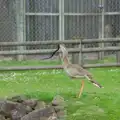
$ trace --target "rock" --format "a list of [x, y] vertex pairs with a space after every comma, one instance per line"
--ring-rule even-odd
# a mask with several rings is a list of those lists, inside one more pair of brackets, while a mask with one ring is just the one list
[[25, 99], [26, 101], [27, 97], [23, 95], [17, 95], [19, 96], [14, 96], [10, 98], [8, 98], [6, 99], [13, 102], [17, 102], [22, 103]]
[[17, 104], [14, 110], [11, 110], [10, 114], [11, 112], [11, 116], [12, 120], [19, 120], [24, 116], [26, 115], [27, 111], [26, 110], [26, 106], [24, 106], [21, 104]]
[[[52, 117], [52, 116], [47, 119], [48, 120], [58, 120], [57, 117]], [[46, 119], [45, 118], [45, 120], [46, 120]]]
[[30, 106], [26, 106], [26, 110], [27, 114], [30, 112], [34, 111], [33, 110]]
[[64, 106], [64, 98], [58, 95], [56, 96], [55, 97], [52, 101], [52, 105], [54, 106], [58, 106], [59, 105]]
[[15, 108], [15, 109], [21, 113], [23, 117], [27, 112], [26, 107], [27, 106], [25, 106], [22, 104], [17, 104]]
[[63, 111], [64, 110], [64, 106], [54, 106], [55, 112]]
[[52, 106], [53, 106], [58, 118], [64, 120], [65, 118], [65, 109], [64, 111], [65, 103], [64, 98], [58, 95], [58, 96], [55, 97], [52, 101]]
[[1, 114], [7, 117], [10, 117], [10, 112], [11, 110], [15, 109], [15, 108], [17, 104], [17, 103], [9, 101], [3, 100], [5, 101], [0, 101], [0, 114]]
[[24, 105], [29, 106], [33, 109], [35, 109], [35, 108], [37, 104], [37, 101], [39, 100], [33, 99], [28, 99], [30, 100], [25, 100], [21, 103]]
[[33, 111], [26, 115], [21, 118], [21, 120], [48, 120], [43, 118], [48, 118], [54, 114], [55, 112], [53, 108], [54, 107], [46, 107], [48, 108], [38, 109]]
[[4, 116], [2, 115], [0, 115], [0, 120], [6, 120]]
[[46, 107], [46, 103], [43, 101], [38, 101], [36, 106], [35, 109], [41, 109]]
[[24, 116], [17, 110], [15, 109], [11, 111], [11, 119], [14, 120], [19, 120]]
[[44, 101], [39, 101], [35, 99], [28, 99], [24, 96], [15, 96], [11, 98], [7, 98], [7, 100], [0, 100], [0, 120], [57, 120], [59, 116], [59, 118], [64, 118], [65, 113], [64, 112], [64, 107], [65, 103], [64, 98], [58, 95], [59, 96], [55, 96], [55, 97], [52, 101], [52, 103], [47, 105]]
[[63, 118], [64, 120], [65, 116], [65, 112], [64, 111], [61, 111], [57, 112], [57, 115], [59, 119], [62, 119]]
[[57, 116], [54, 112], [53, 115], [48, 118], [47, 120], [58, 120]]
[[7, 118], [6, 120], [13, 120], [11, 118]]

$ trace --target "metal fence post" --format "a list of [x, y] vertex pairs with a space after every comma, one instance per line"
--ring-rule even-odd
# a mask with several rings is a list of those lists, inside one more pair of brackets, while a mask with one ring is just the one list
[[59, 0], [59, 39], [60, 41], [65, 39], [63, 38], [65, 37], [64, 34], [64, 0]]
[[[64, 41], [64, 0], [59, 0], [59, 39], [60, 41]], [[60, 60], [60, 55], [58, 59]]]
[[[17, 27], [17, 41], [20, 42], [24, 42], [25, 40], [25, 0], [17, 0], [16, 3], [16, 13]], [[20, 61], [24, 59], [24, 55], [18, 55], [17, 59]], [[22, 46], [18, 46], [19, 51], [23, 51], [24, 49], [24, 47]]]
[[[99, 0], [99, 5], [101, 12], [101, 16], [99, 16], [99, 39], [104, 39], [104, 0]], [[100, 52], [99, 55], [99, 59], [103, 59], [104, 55], [104, 51], [102, 52]], [[101, 49], [102, 48], [104, 47], [104, 43], [102, 41], [100, 44]]]

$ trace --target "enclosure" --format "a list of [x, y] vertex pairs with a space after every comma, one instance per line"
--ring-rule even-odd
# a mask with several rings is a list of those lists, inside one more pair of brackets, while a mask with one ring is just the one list
[[[120, 97], [120, 81], [119, 77], [120, 69], [119, 70], [120, 62], [120, 0], [0, 0], [0, 98], [4, 98], [23, 94], [30, 98], [38, 99], [44, 101], [49, 102], [57, 95], [62, 96], [65, 100], [66, 105], [65, 110], [67, 111], [65, 120], [120, 120], [119, 110], [120, 112], [120, 103], [119, 105]], [[56, 49], [58, 44], [65, 44], [66, 47], [69, 53], [69, 58], [72, 63], [78, 64], [85, 68], [93, 75], [94, 79], [104, 87], [104, 89], [97, 88], [90, 83], [86, 79], [85, 83], [85, 87], [81, 98], [77, 98], [76, 95], [78, 92], [81, 84], [81, 80], [72, 80], [67, 76], [62, 68], [62, 63], [57, 53], [52, 59], [46, 60], [41, 60], [52, 53]], [[1, 106], [0, 108], [0, 118], [1, 116]], [[9, 118], [4, 119], [8, 120]]]
[[[0, 43], [0, 52], [1, 60], [23, 61], [30, 60], [40, 60], [44, 56], [50, 54], [56, 47], [57, 43], [64, 43], [69, 48], [73, 48], [68, 52], [72, 53], [72, 57], [70, 56], [73, 63], [78, 63], [84, 66], [119, 66], [119, 52], [120, 48], [119, 47], [120, 33], [119, 29], [120, 29], [120, 0], [34, 0], [36, 1], [28, 0], [10, 0], [12, 1], [5, 0], [1, 0], [0, 3]], [[109, 64], [108, 60], [109, 58], [111, 64]], [[91, 63], [96, 63], [96, 64], [91, 65]], [[57, 57], [55, 60], [59, 60]], [[99, 64], [98, 63], [102, 63], [103, 65]], [[4, 63], [3, 65], [3, 70], [4, 69]]]

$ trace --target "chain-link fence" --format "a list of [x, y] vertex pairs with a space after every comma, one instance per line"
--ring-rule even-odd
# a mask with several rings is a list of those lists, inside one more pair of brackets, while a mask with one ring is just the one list
[[[118, 42], [114, 42], [114, 38], [119, 38], [120, 36], [120, 0], [10, 0], [12, 1], [5, 0], [1, 0], [0, 3], [0, 42], [15, 42], [38, 41], [49, 41], [78, 39], [96, 39], [113, 38], [113, 42], [109, 43], [94, 43], [84, 44], [83, 47], [87, 48], [116, 46]], [[10, 51], [17, 50], [21, 51], [28, 50], [35, 50], [52, 48], [52, 49], [56, 47], [55, 45], [42, 45], [18, 46], [4, 46], [0, 45], [0, 51]], [[115, 55], [118, 53], [114, 52], [98, 52], [94, 54], [92, 52], [90, 55], [86, 54], [85, 57], [87, 56], [91, 57], [92, 56], [96, 57], [102, 60], [104, 56], [113, 54]], [[23, 59], [23, 55], [17, 55], [18, 59]], [[69, 45], [68, 47], [74, 47], [73, 45]], [[26, 58], [30, 59], [29, 58], [28, 55]]]
[[[15, 2], [11, 2], [7, 0], [0, 0], [0, 42], [12, 42], [16, 41], [17, 36], [16, 32], [17, 34], [16, 26], [16, 24], [15, 13], [16, 15], [15, 11], [16, 13], [14, 3]], [[7, 47], [0, 46], [0, 50], [6, 50], [9, 48]]]

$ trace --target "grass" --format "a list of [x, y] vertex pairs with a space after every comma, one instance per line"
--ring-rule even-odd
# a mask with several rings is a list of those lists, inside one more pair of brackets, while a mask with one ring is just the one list
[[[38, 66], [43, 65], [48, 65], [46, 66], [51, 65], [56, 65], [61, 64], [61, 61], [55, 60], [50, 60], [52, 61], [48, 60], [44, 60], [46, 61], [40, 60], [26, 60], [22, 61], [10, 60], [1, 60], [0, 62], [0, 66], [4, 67], [15, 66], [36, 66], [40, 65]], [[116, 57], [114, 56], [106, 56], [106, 58], [105, 56], [103, 60], [94, 59], [96, 60], [84, 59], [84, 61], [85, 63], [90, 64], [105, 63], [115, 63], [116, 61]]]
[[90, 59], [86, 60], [85, 59], [85, 63], [94, 64], [99, 63], [103, 64], [101, 63], [115, 63], [116, 61], [116, 57], [114, 56], [108, 56], [110, 57], [107, 56], [105, 57], [103, 58], [105, 59], [99, 60], [95, 59], [97, 60], [88, 60]]
[[19, 61], [13, 60], [7, 61], [9, 60], [5, 61], [7, 60], [3, 60], [1, 61], [0, 62], [0, 66], [6, 67], [11, 66], [36, 66], [40, 65], [38, 66], [43, 65], [48, 65], [46, 66], [51, 65], [56, 65], [60, 63], [60, 61], [52, 60], [54, 61], [49, 61], [45, 60], [47, 61], [44, 61], [40, 60], [42, 61], [38, 60], [31, 60]]
[[[25, 94], [30, 97], [38, 98], [38, 99], [47, 101], [51, 101], [55, 95], [60, 95], [64, 97], [66, 102], [67, 118], [67, 120], [119, 120], [120, 118], [119, 111], [120, 113], [120, 103], [119, 105], [120, 99], [120, 76], [119, 78], [120, 69], [118, 68], [98, 68], [94, 69], [89, 69], [89, 71], [93, 74], [95, 79], [101, 84], [105, 87], [102, 89], [97, 88], [90, 83], [86, 81], [84, 91], [80, 99], [75, 97], [78, 92], [80, 87], [80, 82], [79, 80], [73, 81], [75, 80], [70, 80], [64, 72], [63, 70], [46, 70], [39, 71], [41, 70], [30, 71], [32, 70], [26, 71], [14, 71], [4, 72], [4, 71], [0, 73], [0, 97], [3, 97], [16, 95], [21, 94]], [[46, 63], [40, 63], [41, 65]]]

